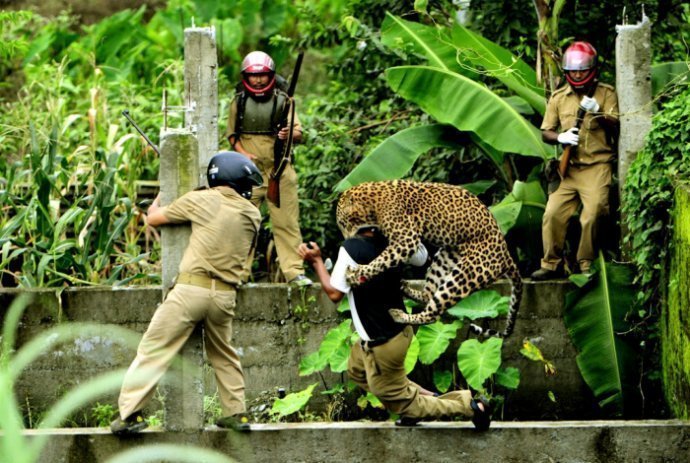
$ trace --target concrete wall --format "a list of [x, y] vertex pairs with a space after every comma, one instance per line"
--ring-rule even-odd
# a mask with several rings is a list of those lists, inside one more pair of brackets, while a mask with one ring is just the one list
[[671, 261], [668, 281], [670, 282], [668, 290], [667, 304], [663, 307], [661, 324], [662, 330], [662, 357], [664, 388], [668, 404], [676, 417], [690, 419], [690, 332], [688, 328], [690, 317], [690, 281], [688, 277], [690, 270], [690, 187], [681, 186], [676, 189], [673, 216], [674, 223], [671, 252]]
[[[569, 340], [561, 315], [564, 297], [569, 286], [567, 282], [526, 282], [523, 302], [514, 334], [504, 344], [504, 366], [517, 366], [521, 371], [521, 384], [519, 390], [509, 393], [503, 419], [568, 419], [597, 417], [598, 410], [587, 387], [582, 380], [575, 362], [576, 353]], [[247, 285], [240, 290], [238, 308], [234, 325], [234, 344], [239, 348], [246, 377], [248, 399], [256, 398], [262, 391], [273, 391], [278, 385], [294, 392], [322, 379], [318, 376], [299, 377], [298, 366], [302, 357], [316, 350], [326, 331], [337, 324], [341, 316], [317, 286], [303, 291], [283, 284]], [[35, 290], [36, 298], [25, 314], [19, 332], [20, 346], [60, 321], [84, 321], [124, 326], [142, 334], [161, 298], [161, 289], [157, 287], [120, 289], [102, 288], [67, 289], [58, 298], [53, 290]], [[87, 378], [111, 369], [128, 367], [136, 351], [119, 337], [100, 335], [80, 338], [43, 356], [24, 373], [16, 388], [19, 403], [29, 405], [35, 417], [65, 391]], [[529, 339], [541, 349], [545, 357], [554, 362], [558, 371], [557, 376], [547, 377], [542, 365], [528, 360], [518, 353], [524, 339]], [[431, 385], [429, 368], [423, 367], [413, 372], [413, 378], [427, 385]], [[19, 290], [2, 290], [0, 294], [0, 307], [6, 308]], [[451, 349], [447, 357], [439, 361], [451, 369], [455, 360], [455, 350]], [[342, 380], [340, 375], [327, 374], [324, 378], [329, 387]], [[495, 288], [506, 295], [510, 287], [501, 282]], [[114, 393], [100, 402], [116, 404]], [[549, 390], [556, 396], [556, 403], [548, 399]], [[298, 315], [305, 306], [309, 310], [303, 315]], [[464, 331], [457, 339], [462, 340], [467, 337]]]
[[416, 463], [448, 462], [517, 463], [685, 463], [690, 453], [690, 426], [688, 422], [669, 421], [593, 422], [494, 423], [486, 433], [477, 433], [469, 423], [424, 423], [415, 428], [397, 428], [391, 423], [319, 423], [252, 425], [252, 432], [241, 434], [210, 429], [193, 433], [146, 432], [128, 439], [119, 439], [102, 429], [54, 430], [25, 432], [32, 440], [41, 435], [50, 435], [40, 461], [48, 463], [101, 462], [118, 453], [148, 445], [174, 444], [212, 449], [243, 463], [263, 462], [300, 463], [342, 462], [373, 463], [395, 462]]

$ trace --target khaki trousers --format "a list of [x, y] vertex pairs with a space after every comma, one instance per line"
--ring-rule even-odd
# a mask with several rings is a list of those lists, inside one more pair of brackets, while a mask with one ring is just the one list
[[414, 418], [436, 418], [463, 415], [469, 417], [474, 416], [470, 405], [471, 399], [471, 392], [467, 390], [450, 392], [438, 397], [419, 394], [419, 386], [407, 378], [404, 365], [405, 357], [412, 339], [413, 331], [411, 326], [407, 326], [402, 332], [384, 344], [365, 350], [359, 342], [353, 345], [348, 362], [348, 374], [357, 385], [379, 398], [386, 409], [399, 415]]
[[125, 375], [118, 402], [120, 416], [124, 419], [143, 408], [153, 395], [157, 384], [191, 334], [196, 324], [200, 321], [204, 321], [204, 339], [207, 356], [214, 370], [224, 417], [245, 411], [244, 394], [244, 377], [239, 358], [235, 349], [231, 346], [232, 324], [236, 302], [236, 291], [218, 291], [185, 284], [177, 284], [169, 293], [165, 301], [158, 307], [139, 345], [136, 357]]
[[569, 166], [568, 175], [562, 180], [558, 189], [549, 195], [542, 223], [542, 232], [544, 256], [541, 262], [541, 267], [550, 270], [556, 270], [562, 261], [564, 244], [568, 222], [581, 203], [583, 208], [580, 214], [581, 235], [576, 257], [584, 271], [595, 258], [595, 243], [598, 219], [609, 213], [609, 192], [612, 175], [612, 166], [609, 162], [587, 166]]
[[[280, 180], [280, 209], [268, 200], [268, 207], [280, 269], [288, 282], [304, 272], [303, 261], [296, 250], [302, 242], [302, 237], [299, 226], [298, 180], [294, 167], [290, 163], [284, 171]], [[258, 207], [265, 201], [268, 188], [269, 172], [262, 172], [264, 182], [262, 186], [253, 190], [251, 201]]]

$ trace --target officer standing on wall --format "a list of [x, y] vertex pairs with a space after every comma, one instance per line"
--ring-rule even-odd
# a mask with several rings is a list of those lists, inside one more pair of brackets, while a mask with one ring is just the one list
[[204, 321], [204, 341], [207, 354], [214, 370], [224, 417], [218, 421], [217, 426], [249, 431], [244, 398], [244, 378], [238, 354], [231, 345], [232, 331], [237, 287], [247, 275], [248, 256], [252, 252], [261, 218], [259, 211], [250, 201], [253, 187], [262, 185], [261, 174], [252, 162], [239, 153], [224, 151], [218, 153], [210, 160], [207, 173], [209, 189], [190, 191], [166, 207], [160, 207], [160, 196], [156, 198], [147, 213], [147, 224], [158, 226], [173, 223], [191, 223], [191, 235], [180, 264], [175, 286], [157, 309], [139, 345], [136, 357], [125, 376], [118, 401], [119, 417], [111, 423], [111, 431], [117, 435], [136, 433], [147, 427], [141, 411], [153, 395], [157, 384], [198, 323]]
[[[291, 101], [285, 92], [276, 87], [275, 63], [267, 53], [255, 51], [248, 54], [241, 64], [242, 84], [230, 107], [227, 128], [227, 137], [233, 149], [243, 154], [256, 163], [264, 178], [264, 183], [262, 187], [255, 189], [252, 201], [259, 207], [266, 200], [268, 180], [274, 165], [274, 145], [277, 137], [284, 140], [289, 136], [289, 125], [276, 133], [283, 107]], [[268, 207], [280, 268], [287, 281], [301, 286], [313, 284], [304, 274], [303, 262], [296, 250], [302, 240], [299, 223], [298, 184], [296, 172], [290, 161], [280, 177], [280, 208], [268, 200]], [[298, 116], [295, 111], [293, 120], [287, 122], [292, 125], [292, 141], [299, 142], [302, 138], [302, 132]]]
[[[543, 141], [552, 144], [570, 145], [572, 154], [558, 189], [549, 195], [542, 223], [543, 248], [544, 252], [540, 268], [531, 274], [533, 280], [546, 280], [564, 276], [563, 261], [563, 250], [568, 222], [581, 204], [580, 220], [582, 231], [576, 256], [580, 272], [588, 274], [595, 255], [595, 245], [598, 220], [609, 213], [609, 195], [615, 151], [614, 146], [618, 131], [618, 102], [614, 87], [597, 81], [597, 52], [591, 44], [581, 41], [571, 44], [564, 53], [563, 64], [567, 84], [554, 92], [549, 101], [541, 128]], [[578, 110], [584, 115], [577, 129]]]

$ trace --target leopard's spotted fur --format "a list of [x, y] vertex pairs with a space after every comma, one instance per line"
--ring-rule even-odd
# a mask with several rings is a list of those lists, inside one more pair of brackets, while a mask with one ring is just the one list
[[[490, 212], [478, 198], [461, 187], [444, 184], [396, 180], [364, 183], [346, 190], [339, 200], [336, 215], [338, 225], [346, 239], [353, 236], [363, 227], [376, 226], [387, 237], [389, 244], [380, 255], [369, 264], [350, 269], [347, 274], [348, 281], [353, 287], [389, 268], [400, 264], [413, 255], [422, 240], [439, 248], [427, 271], [423, 291], [415, 290], [404, 283], [402, 289], [409, 297], [427, 303], [423, 311], [412, 315], [396, 309], [390, 309], [391, 316], [400, 323], [423, 324], [434, 322], [448, 308], [475, 291], [485, 287], [504, 275], [512, 281], [511, 303], [505, 329], [499, 333], [492, 330], [483, 334], [505, 337], [512, 333], [522, 294], [522, 282], [517, 268], [509, 252], [504, 238], [496, 221]], [[475, 327], [475, 331], [481, 333], [481, 329]]]

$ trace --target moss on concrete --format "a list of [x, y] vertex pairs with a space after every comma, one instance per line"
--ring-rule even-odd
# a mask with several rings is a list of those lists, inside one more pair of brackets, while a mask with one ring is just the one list
[[689, 277], [690, 273], [690, 188], [683, 186], [676, 189], [675, 198], [673, 240], [669, 278], [668, 298], [662, 314], [662, 355], [663, 377], [667, 402], [676, 417], [686, 419], [690, 418], [690, 281]]

